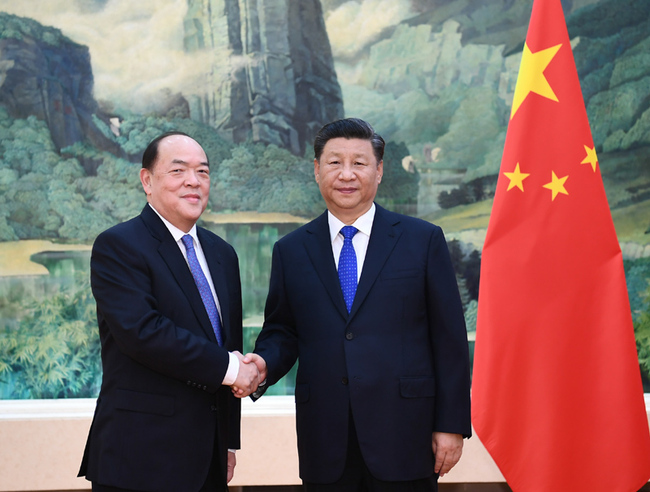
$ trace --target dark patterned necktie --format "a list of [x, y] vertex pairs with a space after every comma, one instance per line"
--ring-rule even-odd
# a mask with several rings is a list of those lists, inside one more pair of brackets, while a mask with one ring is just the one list
[[200, 265], [194, 248], [192, 235], [186, 235], [181, 238], [186, 248], [187, 257], [191, 272], [200, 294], [213, 328], [219, 346], [223, 345], [221, 329], [221, 324], [218, 310], [207, 279]]
[[344, 237], [344, 243], [339, 258], [338, 273], [342, 291], [348, 312], [350, 312], [357, 288], [357, 260], [355, 251], [353, 246], [352, 239], [358, 231], [354, 226], [345, 226], [341, 229], [341, 233]]

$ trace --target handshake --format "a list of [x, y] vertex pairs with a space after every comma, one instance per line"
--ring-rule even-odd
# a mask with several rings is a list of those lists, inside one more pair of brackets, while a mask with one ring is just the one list
[[237, 356], [240, 362], [238, 375], [231, 388], [234, 395], [239, 398], [243, 398], [250, 395], [255, 392], [260, 384], [266, 380], [267, 376], [267, 368], [265, 360], [257, 354], [253, 353], [249, 353], [244, 356], [238, 351], [232, 352]]

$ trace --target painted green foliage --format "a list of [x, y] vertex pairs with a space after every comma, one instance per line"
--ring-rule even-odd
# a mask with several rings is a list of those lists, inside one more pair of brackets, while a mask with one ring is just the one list
[[[99, 339], [96, 332], [95, 307], [87, 281], [80, 277], [78, 289], [71, 293], [58, 293], [44, 299], [30, 299], [18, 301], [15, 306], [23, 315], [15, 327], [7, 327], [0, 331], [0, 398], [10, 399], [92, 397], [98, 393], [101, 376]], [[9, 306], [4, 305], [3, 312]]]

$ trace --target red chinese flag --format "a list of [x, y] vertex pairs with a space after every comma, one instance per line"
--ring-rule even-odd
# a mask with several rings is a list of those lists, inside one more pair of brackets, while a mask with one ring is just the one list
[[535, 0], [521, 63], [489, 227], [483, 251], [473, 378], [473, 421], [476, 432], [514, 492], [557, 491], [636, 491], [650, 479], [650, 437], [621, 254], [609, 209], [585, 109], [560, 0]]

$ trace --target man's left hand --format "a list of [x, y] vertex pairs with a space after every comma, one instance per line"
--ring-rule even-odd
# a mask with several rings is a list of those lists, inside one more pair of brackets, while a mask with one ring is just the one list
[[434, 471], [441, 477], [450, 471], [456, 464], [459, 460], [462, 454], [463, 442], [463, 437], [459, 434], [455, 434], [439, 432], [434, 432], [432, 436], [432, 446], [435, 459]]
[[227, 483], [229, 483], [232, 479], [234, 475], [234, 471], [236, 464], [236, 456], [235, 452], [229, 451], [228, 450], [227, 469]]

